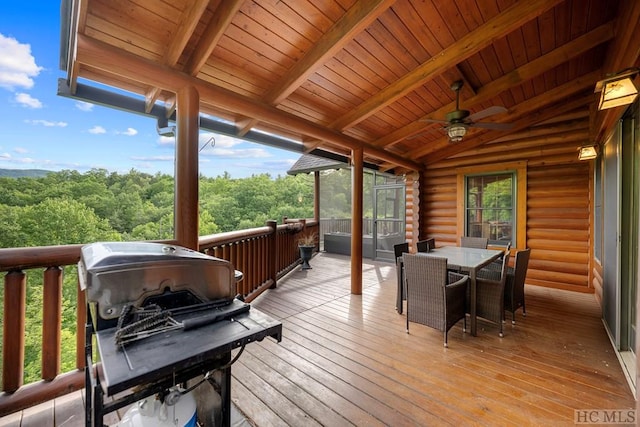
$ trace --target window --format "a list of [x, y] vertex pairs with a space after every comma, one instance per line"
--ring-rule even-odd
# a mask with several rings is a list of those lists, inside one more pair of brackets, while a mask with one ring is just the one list
[[526, 218], [527, 166], [526, 162], [507, 162], [500, 164], [488, 164], [470, 167], [464, 167], [456, 169], [457, 177], [457, 197], [459, 201], [457, 209], [457, 236], [465, 236], [484, 237], [488, 238], [490, 243], [503, 245], [507, 242], [511, 242], [512, 247], [521, 248], [526, 247]]
[[490, 242], [515, 243], [513, 239], [513, 230], [515, 206], [514, 186], [515, 180], [514, 173], [501, 173], [488, 175], [466, 176], [465, 228], [467, 236], [488, 238]]

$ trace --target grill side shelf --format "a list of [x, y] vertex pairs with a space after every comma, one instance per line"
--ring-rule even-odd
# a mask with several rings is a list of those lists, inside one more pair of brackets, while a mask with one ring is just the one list
[[[153, 336], [130, 345], [125, 345], [123, 349], [115, 344], [115, 328], [96, 332], [96, 341], [101, 361], [98, 368], [102, 389], [107, 396], [112, 396], [117, 393], [137, 385], [154, 382], [193, 366], [216, 360], [234, 349], [255, 341], [261, 341], [266, 337], [271, 337], [280, 343], [282, 336], [282, 323], [254, 308], [248, 310], [243, 307], [244, 312], [216, 322], [210, 323], [188, 331], [182, 330], [175, 330]], [[235, 304], [246, 304], [238, 300]]]

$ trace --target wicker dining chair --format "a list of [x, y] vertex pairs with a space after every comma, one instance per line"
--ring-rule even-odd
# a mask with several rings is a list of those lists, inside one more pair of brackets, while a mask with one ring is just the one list
[[408, 241], [403, 243], [395, 244], [394, 247], [394, 252], [395, 258], [396, 260], [404, 254], [409, 252], [409, 245]]
[[483, 249], [487, 249], [488, 245], [488, 238], [463, 236], [460, 239], [460, 247], [476, 248]]
[[409, 245], [408, 241], [403, 243], [395, 244], [394, 247], [394, 252], [396, 267], [396, 275], [398, 283], [397, 286], [397, 297], [396, 308], [399, 313], [402, 313], [402, 308], [403, 302], [406, 298], [406, 287], [404, 281], [404, 269], [402, 263], [401, 258], [404, 254], [409, 252]]
[[409, 322], [420, 323], [444, 332], [444, 346], [448, 348], [448, 332], [450, 328], [460, 321], [464, 320], [463, 331], [466, 331], [465, 306], [469, 277], [447, 271], [447, 258], [426, 256], [417, 254], [404, 254], [404, 263], [407, 299], [406, 327], [409, 334]]
[[417, 252], [429, 252], [434, 249], [435, 249], [435, 238], [430, 238], [416, 242], [416, 248]]
[[499, 325], [499, 336], [504, 337], [503, 326], [505, 303], [504, 304], [505, 285], [507, 278], [507, 271], [510, 255], [511, 254], [507, 253], [503, 256], [502, 263], [502, 267], [500, 271], [496, 271], [492, 269], [481, 269], [476, 278], [476, 316], [495, 323]]
[[513, 269], [507, 274], [507, 280], [505, 285], [504, 300], [505, 310], [512, 312], [512, 324], [515, 324], [515, 311], [522, 306], [523, 316], [526, 316], [524, 285], [527, 272], [530, 255], [530, 248], [516, 252], [515, 260]]
[[[511, 248], [511, 243], [512, 242], [508, 241], [504, 243], [497, 243], [499, 244], [493, 243], [491, 245], [493, 250], [494, 249], [502, 249], [504, 253], [505, 254], [510, 252]], [[487, 268], [491, 268], [495, 270], [500, 271], [502, 267], [502, 257], [504, 256], [503, 254], [500, 258], [494, 261], [487, 266]]]

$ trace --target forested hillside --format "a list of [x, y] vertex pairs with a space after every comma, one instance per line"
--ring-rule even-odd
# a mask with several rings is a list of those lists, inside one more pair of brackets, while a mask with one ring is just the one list
[[[106, 170], [96, 169], [82, 174], [76, 171], [51, 172], [41, 177], [0, 178], [0, 248], [60, 245], [104, 241], [152, 240], [173, 238], [174, 181], [170, 175], [149, 175], [133, 170], [126, 174], [110, 173]], [[272, 178], [267, 173], [236, 180], [225, 174], [215, 178], [201, 177], [199, 181], [200, 205], [200, 235], [263, 226], [269, 218], [280, 222], [283, 216], [291, 218], [309, 218], [313, 216], [313, 175], [303, 175]], [[42, 271], [28, 271], [27, 294], [25, 369], [25, 384], [40, 379], [40, 351], [42, 328]], [[77, 271], [75, 267], [67, 267], [64, 272], [62, 342], [62, 373], [74, 369], [75, 359], [75, 323]], [[333, 193], [342, 205], [346, 204], [347, 195], [341, 194], [345, 185], [341, 185]], [[3, 305], [4, 287], [0, 285], [0, 298]]]
[[24, 177], [43, 177], [49, 174], [51, 171], [39, 169], [0, 169], [0, 177], [9, 177], [13, 178]]

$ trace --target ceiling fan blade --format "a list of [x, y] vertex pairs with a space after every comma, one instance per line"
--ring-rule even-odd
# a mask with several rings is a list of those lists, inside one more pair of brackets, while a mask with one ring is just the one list
[[488, 108], [487, 108], [478, 112], [474, 113], [469, 116], [469, 120], [474, 121], [479, 120], [492, 115], [506, 112], [508, 111], [505, 107], [499, 106], [493, 106]]
[[468, 126], [473, 127], [489, 129], [494, 130], [508, 130], [512, 129], [514, 125], [511, 123], [468, 123]]

